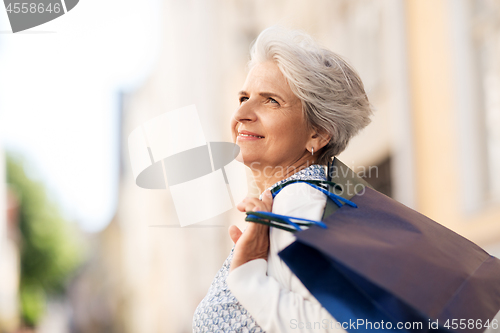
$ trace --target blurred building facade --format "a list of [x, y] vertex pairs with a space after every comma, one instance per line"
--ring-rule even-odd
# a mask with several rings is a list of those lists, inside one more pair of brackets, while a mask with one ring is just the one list
[[406, 8], [411, 110], [413, 122], [416, 180], [416, 200], [418, 210], [477, 243], [495, 251], [500, 241], [500, 203], [498, 173], [500, 169], [500, 144], [498, 126], [500, 122], [500, 38], [500, 5], [499, 1], [483, 0], [477, 1], [462, 0], [458, 1], [409, 1]]
[[[381, 184], [388, 186], [393, 197], [488, 249], [495, 255], [500, 256], [500, 131], [496, 130], [500, 125], [500, 2], [492, 0], [447, 0], [373, 1], [369, 0], [261, 1], [176, 1], [164, 0], [161, 52], [157, 65], [141, 89], [123, 96], [121, 150], [122, 165], [118, 208], [113, 221], [95, 241], [95, 257], [82, 272], [73, 287], [75, 307], [74, 332], [190, 332], [192, 316], [197, 305], [205, 295], [213, 278], [231, 249], [232, 243], [227, 234], [227, 227], [232, 223], [244, 228], [243, 215], [233, 211], [192, 227], [180, 228], [169, 190], [147, 190], [137, 187], [131, 171], [127, 145], [128, 134], [147, 120], [168, 111], [191, 104], [197, 106], [207, 141], [230, 141], [229, 121], [238, 104], [237, 94], [245, 79], [250, 44], [264, 28], [274, 24], [303, 29], [325, 46], [344, 56], [359, 72], [376, 111], [371, 125], [353, 140], [340, 159], [353, 168], [377, 166], [387, 171], [376, 175]], [[189, 123], [180, 130], [190, 131]]]

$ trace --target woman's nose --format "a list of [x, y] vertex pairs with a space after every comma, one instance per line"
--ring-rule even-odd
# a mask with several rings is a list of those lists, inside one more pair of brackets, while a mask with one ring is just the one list
[[256, 120], [257, 119], [256, 114], [254, 111], [254, 107], [251, 105], [253, 104], [250, 100], [246, 100], [248, 101], [243, 102], [236, 111], [234, 115], [234, 119], [239, 122], [252, 122]]

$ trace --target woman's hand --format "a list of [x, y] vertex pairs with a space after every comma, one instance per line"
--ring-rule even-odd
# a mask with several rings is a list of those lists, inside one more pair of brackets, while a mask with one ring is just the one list
[[[228, 231], [231, 238], [236, 245], [234, 249], [233, 256], [230, 267], [230, 272], [234, 269], [247, 262], [256, 259], [267, 259], [269, 246], [269, 226], [257, 223], [250, 222], [243, 234], [240, 229], [234, 225], [230, 226]], [[236, 206], [241, 212], [253, 211], [262, 211], [271, 212], [273, 200], [270, 190], [266, 190], [262, 196], [262, 201], [256, 198], [246, 198]]]

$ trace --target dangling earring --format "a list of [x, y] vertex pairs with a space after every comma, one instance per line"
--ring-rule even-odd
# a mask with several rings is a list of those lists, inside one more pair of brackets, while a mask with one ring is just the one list
[[314, 147], [311, 147], [311, 154], [313, 157], [314, 153]]

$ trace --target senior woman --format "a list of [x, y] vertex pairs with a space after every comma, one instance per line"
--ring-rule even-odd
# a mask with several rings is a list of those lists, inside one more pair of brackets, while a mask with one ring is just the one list
[[[261, 195], [259, 199], [248, 197], [236, 207], [241, 211], [270, 211], [279, 214], [321, 221], [326, 202], [326, 195], [303, 183], [296, 183], [286, 186], [273, 200], [270, 190], [291, 179], [326, 180], [325, 165], [345, 149], [350, 139], [370, 122], [371, 108], [361, 80], [352, 67], [336, 54], [321, 47], [303, 33], [273, 27], [265, 30], [259, 35], [251, 50], [250, 70], [239, 96], [239, 106], [232, 119], [231, 128], [234, 142], [240, 147], [240, 158], [252, 171]], [[243, 233], [235, 226], [229, 227], [229, 234], [235, 245], [214, 280], [206, 296], [196, 309], [193, 321], [193, 332], [329, 332], [336, 329], [335, 320], [310, 293], [277, 254], [295, 240], [291, 232], [250, 222]]]

